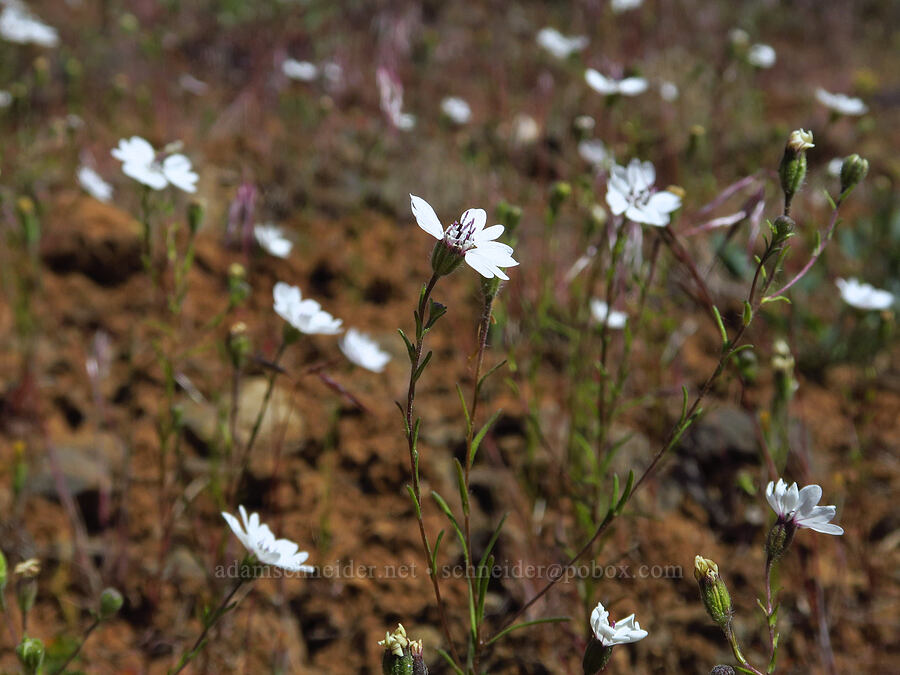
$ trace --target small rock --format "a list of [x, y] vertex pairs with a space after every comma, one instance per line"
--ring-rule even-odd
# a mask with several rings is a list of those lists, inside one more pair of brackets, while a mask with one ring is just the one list
[[70, 493], [75, 497], [90, 492], [108, 493], [124, 459], [124, 450], [119, 440], [109, 435], [92, 435], [66, 443], [56, 445], [44, 455], [33, 475], [29, 477], [28, 485], [33, 492], [51, 498], [57, 498], [56, 470], [61, 474]]

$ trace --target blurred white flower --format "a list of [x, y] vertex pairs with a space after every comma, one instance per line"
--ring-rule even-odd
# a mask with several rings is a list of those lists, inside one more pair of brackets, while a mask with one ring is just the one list
[[459, 219], [444, 230], [435, 212], [428, 202], [418, 196], [410, 195], [412, 212], [420, 228], [445, 244], [452, 252], [464, 257], [466, 263], [485, 278], [497, 277], [503, 280], [508, 280], [508, 276], [500, 268], [515, 266], [519, 264], [512, 256], [513, 250], [510, 246], [495, 241], [504, 231], [503, 225], [498, 224], [485, 229], [486, 219], [486, 211], [477, 208], [466, 210]]
[[540, 137], [541, 129], [537, 121], [530, 115], [524, 113], [520, 113], [513, 119], [511, 133], [511, 140], [515, 145], [524, 146], [534, 144]]
[[736, 28], [729, 31], [728, 37], [732, 46], [739, 50], [746, 49], [749, 44], [750, 35], [746, 31], [740, 28]]
[[613, 158], [602, 141], [598, 139], [593, 139], [589, 140], [583, 140], [578, 143], [578, 153], [583, 160], [595, 167], [607, 168], [611, 165]]
[[605, 647], [609, 647], [636, 642], [646, 637], [648, 632], [642, 629], [633, 614], [618, 621], [610, 622], [608, 612], [600, 602], [592, 612], [590, 622], [595, 638], [601, 642]]
[[616, 165], [612, 167], [607, 186], [606, 200], [613, 214], [620, 215], [624, 213], [625, 217], [635, 222], [659, 227], [666, 226], [669, 222], [671, 213], [681, 207], [681, 198], [670, 191], [652, 191], [655, 180], [655, 168], [651, 162], [642, 162], [637, 159], [632, 159], [627, 168]]
[[13, 101], [13, 97], [11, 93], [5, 90], [0, 90], [0, 109], [9, 107]]
[[831, 176], [836, 177], [840, 177], [844, 161], [844, 158], [840, 157], [831, 159], [827, 166], [827, 173]]
[[556, 29], [551, 27], [545, 27], [540, 30], [536, 37], [537, 44], [557, 58], [562, 59], [566, 59], [572, 54], [586, 48], [588, 44], [588, 38], [585, 36], [565, 36]]
[[818, 102], [839, 114], [850, 116], [859, 116], [863, 115], [868, 111], [868, 107], [860, 98], [852, 97], [842, 94], [837, 94], [831, 93], [820, 87], [816, 89], [815, 96]]
[[605, 95], [611, 95], [620, 94], [624, 96], [636, 96], [646, 91], [648, 87], [648, 83], [646, 79], [639, 77], [630, 77], [619, 80], [612, 79], [605, 76], [593, 68], [590, 68], [585, 71], [585, 80], [590, 87], [599, 93]]
[[252, 513], [249, 518], [243, 504], [239, 508], [241, 522], [234, 516], [225, 512], [221, 514], [248, 552], [254, 555], [259, 562], [275, 566], [293, 572], [304, 572], [311, 573], [315, 572], [314, 567], [304, 564], [310, 555], [304, 551], [299, 551], [299, 547], [295, 542], [285, 539], [277, 539], [267, 525], [260, 522], [258, 513]]
[[299, 288], [279, 281], [273, 288], [274, 311], [298, 331], [307, 334], [315, 334], [332, 335], [340, 333], [342, 321], [323, 310], [317, 301], [310, 299], [303, 299]]
[[679, 91], [677, 85], [670, 81], [663, 81], [660, 85], [659, 89], [661, 98], [668, 102], [672, 102], [678, 99]]
[[322, 65], [322, 70], [325, 80], [332, 88], [336, 88], [342, 85], [343, 81], [343, 69], [341, 65], [332, 61], [331, 62], [327, 62]]
[[208, 84], [200, 80], [189, 73], [183, 73], [179, 78], [179, 85], [182, 90], [197, 96], [201, 96], [208, 92], [209, 86]]
[[311, 82], [317, 79], [319, 73], [319, 69], [316, 65], [308, 61], [299, 61], [292, 58], [288, 58], [283, 61], [281, 66], [283, 74], [289, 78], [300, 81], [307, 82]]
[[642, 4], [644, 0], [611, 0], [611, 8], [614, 13], [621, 13], [629, 10], [639, 8]]
[[878, 289], [867, 283], [861, 283], [855, 277], [848, 280], [838, 278], [836, 282], [843, 300], [850, 306], [864, 310], [875, 310], [879, 311], [888, 309], [894, 304], [894, 296], [890, 291]]
[[590, 302], [590, 308], [593, 319], [602, 324], [605, 320], [608, 327], [612, 329], [621, 329], [625, 327], [627, 320], [627, 313], [614, 310], [610, 313], [607, 321], [608, 306], [605, 301], [594, 298]]
[[784, 523], [791, 522], [799, 528], [808, 528], [825, 534], [842, 535], [844, 531], [842, 527], [829, 523], [836, 515], [836, 506], [816, 506], [822, 496], [822, 488], [817, 485], [809, 485], [799, 490], [796, 482], [788, 486], [780, 477], [777, 484], [769, 481], [766, 492], [766, 499], [778, 517], [779, 521]]
[[113, 157], [123, 162], [122, 170], [128, 176], [156, 190], [161, 190], [170, 184], [186, 192], [195, 193], [198, 176], [192, 169], [191, 161], [184, 154], [172, 154], [160, 161], [152, 145], [141, 137], [134, 136], [129, 139], [121, 139], [117, 148], [113, 149], [111, 153]]
[[293, 242], [286, 237], [282, 228], [273, 224], [258, 224], [254, 226], [254, 236], [258, 244], [267, 252], [275, 257], [284, 258], [288, 257], [293, 247]]
[[361, 367], [376, 373], [382, 372], [386, 364], [390, 361], [391, 357], [387, 352], [383, 351], [377, 343], [369, 336], [351, 327], [339, 341], [339, 348], [351, 362]]
[[44, 23], [34, 16], [23, 3], [8, 3], [0, 13], [0, 37], [12, 42], [20, 44], [34, 44], [45, 47], [55, 47], [59, 41], [58, 33], [56, 29]]
[[383, 67], [379, 67], [376, 72], [376, 79], [379, 90], [381, 108], [393, 126], [401, 130], [411, 130], [415, 125], [415, 116], [403, 112], [403, 88], [402, 84], [395, 74]]
[[457, 124], [462, 125], [468, 123], [471, 118], [471, 109], [468, 103], [464, 99], [457, 97], [447, 97], [442, 100], [441, 105], [442, 112], [452, 121]]
[[99, 201], [104, 202], [109, 202], [113, 193], [113, 187], [108, 183], [92, 168], [85, 166], [80, 166], [77, 171], [77, 178], [80, 185], [92, 196]]
[[751, 45], [747, 54], [747, 61], [752, 65], [762, 69], [767, 69], [772, 67], [776, 61], [776, 53], [774, 48], [769, 45], [761, 43]]

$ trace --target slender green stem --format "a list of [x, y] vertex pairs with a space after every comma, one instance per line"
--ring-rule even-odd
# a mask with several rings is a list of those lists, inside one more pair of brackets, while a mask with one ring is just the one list
[[756, 675], [764, 675], [762, 673], [750, 664], [744, 656], [737, 641], [736, 636], [730, 623], [724, 629], [725, 634], [736, 660], [747, 670], [748, 670]]
[[204, 628], [189, 651], [183, 654], [178, 664], [174, 670], [170, 670], [168, 675], [176, 675], [181, 672], [200, 651], [204, 645], [210, 631], [231, 608], [229, 603], [241, 586], [245, 583], [245, 579], [239, 579], [237, 583], [225, 597], [220, 605], [204, 623]]
[[93, 631], [98, 627], [101, 622], [100, 617], [94, 619], [93, 623], [87, 628], [81, 641], [78, 646], [71, 655], [67, 658], [65, 662], [53, 672], [53, 675], [58, 675], [64, 672], [66, 668], [78, 655]]

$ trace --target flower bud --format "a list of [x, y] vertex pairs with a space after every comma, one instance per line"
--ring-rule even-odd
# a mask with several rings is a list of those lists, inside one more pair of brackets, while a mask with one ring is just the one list
[[719, 664], [714, 667], [710, 672], [709, 675], [735, 675], [735, 669], [729, 665]]
[[504, 225], [507, 234], [511, 236], [518, 226], [521, 219], [522, 213], [522, 208], [504, 201], [497, 206], [497, 213], [500, 224]]
[[773, 247], [783, 244], [789, 238], [793, 235], [796, 224], [789, 216], [782, 215], [776, 218], [771, 227], [774, 236], [773, 243]]
[[606, 646], [599, 640], [592, 636], [584, 652], [582, 667], [584, 675], [592, 675], [604, 669], [611, 657], [613, 646]]
[[30, 675], [38, 673], [43, 663], [45, 653], [44, 646], [41, 640], [34, 638], [25, 637], [16, 648], [16, 653], [26, 672]]
[[553, 217], [555, 217], [561, 205], [572, 193], [572, 187], [568, 182], [562, 181], [558, 181], [551, 186], [549, 209]]
[[723, 630], [731, 623], [732, 613], [732, 605], [729, 593], [725, 584], [719, 576], [717, 563], [697, 555], [695, 559], [694, 574], [700, 588], [701, 598], [708, 613], [714, 622]]
[[38, 589], [37, 582], [31, 578], [18, 580], [16, 587], [17, 602], [20, 610], [23, 615], [27, 614], [33, 606], [35, 601]]
[[190, 233], [195, 236], [202, 224], [204, 213], [202, 205], [196, 201], [192, 201], [188, 207], [187, 216]]
[[852, 154], [844, 159], [841, 168], [840, 177], [842, 194], [853, 188], [864, 179], [868, 172], [869, 166], [868, 161], [862, 158], [857, 154]]
[[767, 556], [767, 566], [781, 559], [788, 549], [792, 541], [797, 528], [793, 520], [789, 520], [784, 523], [780, 518], [772, 527], [767, 536], [765, 547]]
[[246, 280], [246, 271], [243, 265], [239, 263], [233, 263], [229, 266], [228, 273], [229, 303], [232, 308], [241, 304], [250, 294], [250, 287]]
[[106, 620], [116, 615], [122, 607], [124, 601], [123, 597], [119, 591], [112, 587], [107, 587], [101, 593], [99, 611], [99, 619]]
[[779, 175], [782, 189], [785, 195], [785, 210], [787, 211], [794, 196], [801, 186], [805, 178], [807, 169], [806, 150], [813, 147], [813, 137], [812, 132], [799, 129], [792, 132], [786, 145], [779, 169]]
[[247, 325], [243, 322], [237, 322], [231, 326], [227, 340], [227, 347], [232, 363], [235, 368], [241, 368], [246, 361], [251, 349], [251, 342], [248, 333]]
[[382, 659], [382, 675], [427, 675], [428, 669], [424, 662], [422, 641], [410, 640], [402, 624], [398, 624], [398, 628], [392, 633], [386, 633], [386, 639], [377, 643], [385, 648]]

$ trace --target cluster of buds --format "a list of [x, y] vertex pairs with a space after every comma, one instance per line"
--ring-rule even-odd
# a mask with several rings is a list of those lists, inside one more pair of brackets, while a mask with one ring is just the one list
[[382, 658], [382, 675], [428, 675], [428, 669], [424, 661], [423, 652], [423, 644], [421, 640], [413, 640], [408, 637], [402, 624], [399, 624], [393, 633], [387, 632], [384, 640], [377, 643], [385, 649]]

